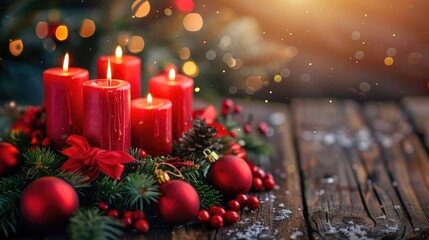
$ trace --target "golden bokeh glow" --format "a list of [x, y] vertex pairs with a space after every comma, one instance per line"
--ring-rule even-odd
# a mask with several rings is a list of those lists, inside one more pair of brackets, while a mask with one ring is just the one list
[[186, 60], [189, 59], [190, 55], [190, 51], [189, 48], [185, 47], [184, 47], [180, 49], [179, 52], [179, 56], [182, 60]]
[[279, 83], [282, 81], [282, 76], [278, 74], [274, 76], [274, 82]]
[[165, 8], [164, 10], [164, 14], [167, 16], [171, 16], [172, 14], [172, 10], [169, 8]]
[[200, 90], [200, 87], [195, 87], [194, 90], [196, 93], [200, 92], [201, 88]]
[[183, 64], [182, 69], [185, 74], [191, 77], [196, 77], [198, 75], [199, 71], [199, 69], [195, 62], [191, 61], [188, 61]]
[[22, 53], [23, 49], [24, 48], [23, 43], [21, 39], [16, 39], [18, 40], [14, 40], [9, 43], [9, 49], [12, 55], [14, 56], [18, 56]]
[[395, 60], [391, 57], [387, 57], [384, 59], [384, 63], [386, 66], [390, 66], [393, 65], [394, 61]]
[[145, 44], [143, 37], [135, 35], [136, 36], [132, 36], [129, 40], [129, 42], [127, 46], [129, 51], [133, 53], [137, 53], [141, 52], [144, 48]]
[[132, 4], [131, 9], [135, 17], [140, 18], [144, 17], [148, 15], [150, 11], [150, 4], [148, 0], [137, 0]]
[[36, 34], [39, 39], [43, 39], [47, 37], [48, 33], [48, 23], [46, 22], [39, 22], [36, 26]]
[[196, 13], [190, 13], [186, 15], [183, 20], [183, 25], [185, 29], [191, 32], [195, 32], [200, 30], [202, 28], [203, 24], [203, 20], [200, 14]]
[[55, 34], [56, 38], [60, 41], [63, 41], [67, 39], [68, 35], [68, 30], [67, 26], [63, 25], [59, 25], [61, 26], [58, 26], [55, 32]]
[[96, 27], [94, 21], [90, 19], [83, 19], [81, 27], [79, 33], [82, 38], [86, 38], [90, 37], [95, 33]]
[[68, 71], [69, 65], [69, 55], [70, 54], [66, 53], [63, 61], [63, 70], [64, 72]]

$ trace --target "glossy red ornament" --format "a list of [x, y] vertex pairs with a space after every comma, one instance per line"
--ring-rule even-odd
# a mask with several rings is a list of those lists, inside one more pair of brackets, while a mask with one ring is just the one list
[[199, 201], [199, 197], [193, 186], [186, 182], [181, 180], [171, 180], [165, 182], [160, 185], [160, 189], [161, 195], [158, 201], [157, 208], [158, 214], [162, 220], [163, 220], [167, 223], [176, 225], [185, 223], [190, 220], [192, 220], [196, 216], [200, 206]]
[[138, 232], [143, 233], [147, 233], [149, 230], [149, 225], [147, 221], [142, 219], [140, 219], [134, 223], [134, 227]]
[[0, 142], [0, 177], [5, 175], [11, 171], [9, 170], [11, 170], [19, 165], [21, 155], [18, 149], [13, 145], [9, 143], [5, 142]]
[[238, 211], [242, 208], [241, 207], [240, 203], [236, 200], [230, 200], [227, 205], [229, 210]]
[[227, 198], [233, 198], [242, 193], [247, 193], [250, 189], [252, 185], [252, 173], [247, 164], [243, 159], [232, 155], [228, 155], [220, 157], [216, 161], [217, 155], [209, 150], [204, 153], [209, 161], [212, 162], [207, 174], [208, 181], [212, 185], [217, 189]]
[[239, 219], [239, 216], [237, 212], [235, 211], [227, 211], [224, 216], [225, 222], [230, 223], [230, 224], [237, 223]]
[[254, 210], [258, 208], [259, 208], [260, 204], [260, 203], [259, 199], [255, 196], [250, 196], [252, 197], [249, 197], [247, 201], [247, 207], [248, 205], [249, 209]]
[[235, 199], [237, 201], [238, 201], [242, 209], [243, 208], [247, 206], [247, 202], [248, 198], [247, 195], [243, 194], [239, 194]]
[[45, 232], [57, 231], [63, 228], [71, 217], [79, 207], [79, 202], [77, 194], [73, 187], [65, 181], [56, 177], [48, 176], [50, 177], [43, 177], [32, 182], [24, 190], [20, 199], [20, 207], [21, 215], [25, 223], [30, 227], [38, 231]]
[[198, 211], [196, 219], [199, 223], [203, 223], [211, 221], [210, 220], [210, 215], [208, 211], [206, 210], [202, 210]]
[[223, 227], [224, 223], [224, 219], [219, 215], [214, 215], [216, 216], [212, 216], [210, 220], [210, 225], [214, 228], [218, 228]]

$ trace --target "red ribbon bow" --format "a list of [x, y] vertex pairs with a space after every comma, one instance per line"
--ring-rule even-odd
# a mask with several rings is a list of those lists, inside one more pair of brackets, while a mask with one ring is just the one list
[[119, 179], [124, 169], [124, 165], [121, 163], [127, 163], [131, 162], [135, 159], [124, 151], [109, 151], [94, 147], [91, 147], [86, 138], [76, 135], [72, 135], [67, 138], [66, 142], [73, 147], [71, 147], [60, 152], [70, 158], [62, 165], [61, 170], [65, 171], [74, 172], [79, 171], [89, 177], [89, 181], [92, 181], [102, 172], [114, 179]]

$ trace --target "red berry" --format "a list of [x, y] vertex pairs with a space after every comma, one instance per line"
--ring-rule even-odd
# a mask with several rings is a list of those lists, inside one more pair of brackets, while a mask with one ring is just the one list
[[264, 178], [264, 179], [271, 178], [269, 179], [274, 179], [273, 175], [269, 173], [267, 173]]
[[258, 131], [262, 134], [264, 135], [267, 134], [268, 130], [269, 130], [269, 126], [264, 122], [260, 122], [258, 125]]
[[223, 218], [219, 215], [213, 215], [215, 216], [211, 217], [210, 221], [210, 225], [214, 228], [218, 228], [223, 227], [224, 223], [224, 222]]
[[124, 212], [124, 213], [122, 217], [125, 218], [123, 217], [128, 217], [132, 218], [133, 212], [129, 211], [128, 211]]
[[106, 212], [109, 210], [109, 207], [106, 202], [102, 201], [101, 200], [98, 204], [98, 208], [103, 211]]
[[235, 105], [233, 109], [234, 114], [235, 113], [239, 113], [242, 112], [242, 106], [240, 105]]
[[229, 133], [232, 138], [236, 138], [237, 136], [237, 132], [235, 131], [230, 131]]
[[240, 194], [234, 199], [240, 203], [241, 208], [243, 208], [248, 205], [247, 204], [248, 197], [244, 194]]
[[120, 213], [119, 212], [119, 211], [115, 209], [111, 209], [113, 210], [108, 211], [107, 215], [113, 218], [119, 218]]
[[223, 116], [227, 116], [229, 112], [229, 110], [228, 109], [223, 107], [221, 110], [221, 115]]
[[136, 221], [140, 219], [145, 219], [145, 215], [141, 210], [137, 210], [133, 212], [132, 214], [132, 218], [135, 222]]
[[49, 147], [51, 143], [50, 139], [46, 137], [45, 137], [42, 142], [42, 146], [45, 147]]
[[258, 191], [262, 190], [263, 186], [263, 182], [260, 178], [256, 177], [254, 179], [253, 177], [252, 188], [254, 191]]
[[211, 216], [218, 215], [223, 216], [223, 215], [225, 212], [226, 211], [222, 208], [218, 206], [211, 206], [210, 208], [209, 206], [208, 212], [209, 212]]
[[269, 191], [273, 189], [275, 186], [275, 180], [271, 178], [265, 178], [263, 182], [264, 188]]
[[240, 203], [236, 200], [230, 200], [227, 205], [229, 210], [238, 211], [242, 208], [241, 207]]
[[222, 102], [222, 108], [224, 108], [228, 110], [232, 109], [234, 105], [233, 100], [231, 99], [224, 99]]
[[134, 224], [134, 227], [138, 232], [143, 233], [147, 233], [149, 230], [149, 225], [147, 221], [142, 219], [137, 220]]
[[243, 131], [247, 134], [251, 133], [252, 129], [252, 126], [248, 123], [247, 123], [243, 125]]
[[139, 151], [139, 156], [142, 158], [146, 158], [147, 156], [147, 155], [146, 151], [145, 151], [141, 149]]
[[247, 207], [248, 205], [249, 209], [254, 210], [258, 208], [259, 208], [260, 203], [258, 198], [255, 196], [250, 196], [247, 201]]
[[197, 214], [196, 220], [201, 223], [209, 222], [210, 220], [210, 215], [208, 211], [206, 210], [200, 210]]
[[230, 224], [238, 222], [239, 218], [239, 216], [237, 212], [235, 211], [227, 211], [224, 216], [225, 222], [230, 223]]
[[133, 222], [132, 217], [128, 217], [128, 216], [126, 217], [122, 217], [122, 219], [121, 220], [125, 228], [128, 228], [132, 226], [133, 224]]

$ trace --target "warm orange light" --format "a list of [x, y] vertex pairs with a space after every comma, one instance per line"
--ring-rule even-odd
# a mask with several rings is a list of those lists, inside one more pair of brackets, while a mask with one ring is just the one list
[[121, 59], [122, 55], [122, 48], [119, 46], [118, 45], [115, 51], [115, 55], [117, 59]]
[[63, 71], [66, 72], [68, 71], [69, 65], [69, 55], [70, 54], [66, 53], [63, 61]]
[[175, 80], [175, 76], [176, 74], [174, 69], [172, 67], [169, 72], [169, 79], [170, 81], [174, 81]]
[[152, 95], [149, 93], [147, 96], [147, 102], [150, 104], [152, 104], [153, 99], [152, 101]]
[[111, 86], [112, 75], [111, 70], [111, 66], [110, 59], [108, 59], [107, 73], [106, 77], [107, 75], [107, 80], [108, 86]]

